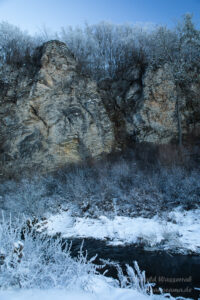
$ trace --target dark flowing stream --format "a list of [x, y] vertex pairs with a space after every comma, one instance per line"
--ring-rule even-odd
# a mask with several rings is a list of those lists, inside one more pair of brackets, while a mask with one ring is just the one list
[[[141, 248], [130, 245], [131, 246], [110, 246], [105, 243], [107, 242], [91, 239], [85, 239], [83, 249], [88, 251], [88, 259], [97, 254], [100, 259], [108, 259], [119, 262], [123, 269], [126, 263], [133, 266], [133, 261], [137, 261], [141, 270], [145, 270], [147, 281], [155, 283], [154, 292], [158, 294], [158, 288], [161, 287], [164, 293], [170, 293], [174, 296], [180, 296], [197, 300], [200, 295], [200, 291], [193, 289], [196, 287], [200, 288], [200, 256], [190, 255], [179, 255], [181, 254], [172, 255], [165, 252], [150, 252], [145, 251]], [[74, 239], [72, 242], [72, 246], [71, 251], [73, 256], [77, 255], [81, 245], [82, 241], [81, 239]], [[106, 275], [117, 279], [117, 274], [115, 268], [109, 267], [109, 271]], [[99, 263], [98, 257], [95, 263]]]

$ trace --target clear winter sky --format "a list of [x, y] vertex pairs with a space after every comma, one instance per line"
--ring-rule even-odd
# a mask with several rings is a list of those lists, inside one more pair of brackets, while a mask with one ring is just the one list
[[54, 31], [58, 31], [60, 27], [70, 25], [74, 26], [81, 25], [86, 21], [90, 24], [93, 24], [103, 20], [118, 23], [138, 23], [136, 22], [143, 23], [144, 22], [158, 24], [166, 24], [171, 27], [184, 14], [189, 12], [194, 14], [194, 21], [200, 26], [200, 0], [0, 0], [0, 21], [7, 21], [12, 24], [17, 25], [21, 28], [33, 33], [37, 31], [44, 26], [48, 29], [52, 29]]

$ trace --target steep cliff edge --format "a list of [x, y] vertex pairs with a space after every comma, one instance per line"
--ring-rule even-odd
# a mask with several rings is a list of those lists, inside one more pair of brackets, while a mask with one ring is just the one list
[[38, 169], [44, 171], [52, 170], [67, 163], [77, 162], [90, 157], [96, 157], [103, 153], [110, 153], [115, 143], [112, 124], [107, 114], [102, 101], [97, 91], [96, 83], [88, 78], [81, 76], [76, 61], [65, 44], [57, 41], [46, 42], [41, 48], [37, 50], [37, 65], [32, 67], [32, 72], [25, 66], [18, 70], [11, 67], [4, 71], [1, 79], [0, 102], [0, 116], [1, 120], [0, 135], [0, 151], [1, 173], [10, 171], [17, 172], [24, 169], [29, 170]]
[[21, 170], [39, 170], [44, 172], [53, 170], [68, 163], [80, 162], [88, 158], [96, 158], [105, 153], [110, 153], [114, 150], [120, 150], [131, 143], [140, 142], [148, 142], [156, 144], [163, 144], [173, 142], [177, 143], [179, 135], [183, 136], [183, 140], [194, 132], [199, 136], [200, 128], [200, 79], [196, 75], [196, 79], [180, 89], [176, 86], [172, 70], [168, 64], [154, 70], [149, 68], [144, 71], [141, 66], [130, 68], [117, 80], [106, 79], [97, 84], [88, 77], [80, 73], [78, 63], [70, 52], [65, 44], [58, 41], [49, 41], [36, 51], [34, 59], [29, 65], [25, 65], [19, 68], [8, 66], [0, 73], [0, 160], [1, 174], [5, 174], [10, 172], [17, 173]]

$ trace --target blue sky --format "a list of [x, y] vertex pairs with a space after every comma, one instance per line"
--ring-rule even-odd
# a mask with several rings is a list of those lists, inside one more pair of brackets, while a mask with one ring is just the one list
[[33, 33], [43, 27], [43, 26], [54, 31], [58, 31], [60, 27], [70, 25], [81, 25], [86, 21], [89, 23], [93, 24], [103, 20], [118, 23], [138, 23], [145, 23], [166, 24], [169, 26], [173, 26], [182, 15], [189, 12], [194, 14], [194, 21], [200, 26], [200, 0], [0, 0], [0, 21], [7, 21]]

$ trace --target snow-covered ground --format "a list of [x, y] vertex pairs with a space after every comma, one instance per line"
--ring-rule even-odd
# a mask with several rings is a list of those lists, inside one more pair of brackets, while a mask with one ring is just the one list
[[91, 238], [105, 240], [111, 245], [140, 244], [145, 245], [145, 249], [154, 250], [158, 249], [165, 250], [169, 250], [173, 252], [184, 253], [200, 253], [200, 209], [185, 211], [180, 208], [178, 208], [160, 217], [156, 216], [152, 218], [135, 217], [135, 218], [116, 216], [112, 219], [104, 216], [95, 219], [89, 218], [72, 217], [69, 211], [61, 211], [59, 214], [50, 216], [46, 221], [42, 222], [38, 225], [38, 231], [46, 232], [49, 235], [61, 234], [63, 238]]
[[3, 300], [28, 300], [26, 299], [33, 300], [73, 300], [108, 300], [119, 300], [117, 299], [124, 300], [146, 300], [150, 298], [140, 295], [136, 292], [131, 291], [127, 291], [124, 293], [119, 293], [118, 291], [114, 293], [110, 293], [107, 295], [99, 295], [90, 293], [78, 292], [71, 292], [64, 290], [46, 290], [48, 291], [42, 290], [23, 290], [19, 291], [12, 291], [0, 292], [0, 299]]
[[166, 297], [163, 295], [146, 295], [137, 291], [137, 290], [115, 287], [106, 282], [105, 278], [99, 278], [96, 276], [91, 284], [92, 284], [88, 291], [86, 291], [79, 289], [75, 290], [63, 289], [51, 289], [47, 290], [33, 289], [25, 290], [21, 289], [15, 290], [5, 290], [7, 291], [0, 290], [0, 299], [3, 300], [56, 300], [102, 300], [167, 300], [165, 299], [171, 300], [175, 300], [175, 298], [171, 296]]
[[[83, 291], [77, 292], [73, 292], [65, 290], [29, 290], [7, 291], [0, 291], [0, 299], [3, 300], [60, 300], [115, 300], [159, 300], [170, 299], [163, 296], [146, 296], [132, 290], [122, 290], [124, 289], [113, 289], [108, 292], [104, 291], [97, 293], [81, 292]], [[171, 297], [172, 300], [176, 298]]]

